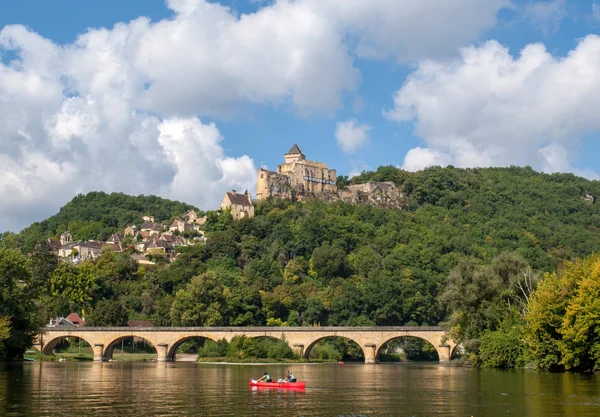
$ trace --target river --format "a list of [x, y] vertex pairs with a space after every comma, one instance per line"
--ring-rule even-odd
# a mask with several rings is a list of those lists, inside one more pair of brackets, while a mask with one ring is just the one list
[[[540, 373], [532, 371], [510, 371], [448, 367], [435, 364], [348, 364], [341, 366], [331, 364], [259, 365], [216, 365], [189, 363], [147, 363], [139, 362], [85, 363], [31, 362], [0, 364], [0, 416], [253, 416], [262, 415], [313, 416], [514, 416], [600, 416], [600, 387], [598, 375]], [[273, 389], [251, 390], [248, 381], [251, 377], [258, 378], [267, 368], [274, 378], [284, 375], [288, 368], [292, 369], [299, 380], [306, 380], [307, 386], [304, 392]]]

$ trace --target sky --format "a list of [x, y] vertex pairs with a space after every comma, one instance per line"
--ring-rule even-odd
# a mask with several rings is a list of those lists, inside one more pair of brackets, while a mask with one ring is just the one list
[[324, 161], [340, 175], [351, 175], [390, 164], [413, 172], [433, 165], [464, 167], [527, 165], [544, 172], [570, 172], [595, 180], [600, 179], [600, 2], [569, 0], [165, 0], [53, 0], [0, 0], [0, 231], [16, 231], [52, 215], [77, 194], [96, 190], [155, 195], [184, 201], [204, 209], [216, 209], [227, 190], [256, 192], [256, 171], [261, 165], [274, 170], [295, 142], [310, 160]]

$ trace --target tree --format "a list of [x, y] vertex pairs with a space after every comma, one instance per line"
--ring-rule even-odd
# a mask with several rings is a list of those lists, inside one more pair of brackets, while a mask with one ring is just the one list
[[218, 326], [224, 324], [224, 314], [226, 298], [225, 288], [221, 283], [216, 273], [211, 271], [195, 277], [188, 283], [184, 289], [178, 291], [172, 304], [170, 313], [172, 321], [177, 325], [186, 326]]
[[82, 273], [79, 269], [68, 262], [63, 262], [51, 273], [51, 292], [53, 296], [63, 296], [73, 304], [83, 308], [92, 300], [91, 293], [94, 284], [93, 263], [89, 262], [81, 265]]
[[2, 321], [0, 325], [0, 330], [2, 341], [0, 348], [0, 359], [12, 359], [21, 357], [26, 349], [32, 345], [34, 335], [37, 331], [35, 311], [31, 293], [28, 285], [31, 278], [31, 271], [26, 257], [16, 250], [8, 249], [0, 249], [0, 317]]
[[[449, 327], [453, 339], [464, 344], [468, 351], [478, 354], [482, 335], [486, 332], [494, 332], [503, 326], [506, 321], [522, 321], [526, 312], [526, 302], [529, 298], [536, 281], [530, 272], [528, 265], [519, 257], [513, 254], [501, 254], [489, 265], [481, 265], [472, 259], [464, 259], [450, 273], [448, 279], [448, 285], [440, 297], [441, 304], [450, 311]], [[507, 345], [507, 350], [512, 347]]]
[[96, 305], [88, 316], [87, 319], [87, 323], [92, 326], [105, 327], [112, 327], [127, 326], [128, 314], [126, 309], [120, 301], [116, 300], [101, 300]]
[[325, 244], [313, 250], [311, 260], [310, 259], [312, 269], [320, 279], [327, 280], [336, 277], [345, 277], [347, 272], [346, 255], [343, 249], [337, 246], [330, 246], [329, 244]]
[[600, 254], [593, 254], [586, 258], [567, 262], [556, 272], [546, 274], [535, 292], [529, 305], [527, 320], [526, 340], [539, 368], [552, 370], [567, 369], [587, 370], [600, 369], [600, 318], [597, 313], [600, 309]]

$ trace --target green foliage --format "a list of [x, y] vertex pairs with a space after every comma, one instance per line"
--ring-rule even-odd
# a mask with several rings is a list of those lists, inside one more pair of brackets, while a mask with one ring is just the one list
[[5, 351], [5, 347], [4, 342], [5, 341], [9, 339], [11, 334], [11, 318], [8, 316], [0, 316], [0, 352], [4, 352]]
[[[526, 309], [527, 300], [534, 288], [537, 280], [532, 277], [528, 265], [518, 256], [511, 254], [502, 254], [493, 260], [491, 265], [482, 266], [472, 259], [464, 259], [450, 272], [447, 285], [440, 297], [441, 304], [451, 312], [449, 324], [452, 337], [456, 342], [462, 342], [469, 351], [476, 352], [482, 335], [484, 331], [496, 331], [507, 318], [519, 313], [516, 309], [521, 306]], [[523, 285], [523, 277], [527, 277], [527, 281], [530, 285]]]
[[128, 314], [122, 303], [116, 300], [101, 300], [96, 305], [87, 318], [87, 322], [90, 326], [107, 327], [127, 326]]
[[226, 292], [225, 288], [220, 281], [216, 273], [212, 272], [208, 272], [193, 278], [191, 281], [184, 289], [177, 292], [171, 308], [171, 319], [176, 325], [185, 326], [218, 326], [224, 324], [224, 316], [226, 299], [229, 291]]
[[27, 258], [18, 251], [10, 249], [0, 249], [0, 320], [0, 359], [12, 359], [22, 357], [25, 349], [31, 346], [34, 335], [37, 329], [35, 307], [33, 303], [32, 292], [28, 287], [31, 277], [31, 270]]
[[229, 342], [223, 339], [217, 342], [207, 340], [199, 351], [198, 358], [216, 358], [253, 359], [292, 359], [297, 358], [285, 340], [274, 339], [266, 337], [253, 338], [249, 338], [245, 336], [236, 336]]
[[585, 258], [567, 262], [555, 273], [546, 274], [530, 303], [527, 318], [526, 338], [539, 368], [554, 370], [562, 368], [580, 370], [600, 370], [600, 318], [597, 314], [600, 310], [600, 254], [594, 254]]
[[528, 350], [523, 340], [522, 325], [518, 324], [511, 324], [509, 320], [505, 325], [494, 331], [490, 330], [485, 330], [481, 337], [481, 344], [479, 349], [478, 358], [479, 363], [484, 367], [507, 368], [519, 368], [524, 367], [527, 363], [527, 358]]

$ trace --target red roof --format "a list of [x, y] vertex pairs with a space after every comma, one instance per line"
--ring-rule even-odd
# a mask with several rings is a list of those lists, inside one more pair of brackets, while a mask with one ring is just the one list
[[85, 326], [85, 321], [76, 313], [71, 313], [65, 318], [69, 321], [79, 327], [81, 327]]

